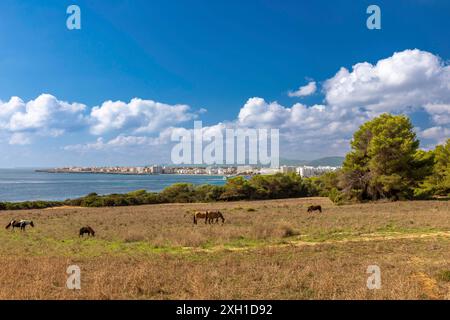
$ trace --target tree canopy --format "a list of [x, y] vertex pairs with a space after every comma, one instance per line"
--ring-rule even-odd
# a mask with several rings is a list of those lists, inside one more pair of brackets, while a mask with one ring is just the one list
[[419, 188], [417, 188], [415, 193], [416, 197], [421, 198], [427, 198], [433, 195], [442, 196], [446, 196], [450, 195], [450, 139], [448, 139], [444, 145], [438, 145], [435, 150], [430, 152], [431, 154], [430, 156], [433, 162], [433, 165], [430, 173], [426, 176], [425, 180], [421, 183]]
[[373, 200], [385, 198], [398, 199], [413, 198], [414, 190], [420, 181], [417, 172], [424, 170], [431, 160], [418, 150], [419, 142], [408, 117], [401, 115], [383, 114], [365, 123], [355, 133], [351, 145], [351, 151], [347, 155], [343, 165], [342, 174], [340, 185], [344, 192], [348, 197], [360, 200]]

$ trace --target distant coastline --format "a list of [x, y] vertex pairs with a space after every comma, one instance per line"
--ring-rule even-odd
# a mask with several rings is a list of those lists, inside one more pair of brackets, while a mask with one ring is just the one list
[[198, 176], [223, 177], [231, 177], [226, 175], [212, 174], [191, 174], [187, 173], [183, 174], [179, 173], [132, 173], [110, 172], [94, 172], [96, 171], [88, 172], [81, 172], [67, 171], [51, 169], [36, 169], [35, 172], [38, 173], [61, 174], [80, 174], [91, 175], [95, 174], [100, 175], [112, 175], [135, 176], [160, 176], [164, 175], [177, 176]]
[[11, 202], [34, 201], [42, 200], [47, 201], [62, 201], [71, 198], [81, 197], [93, 192], [103, 195], [117, 193], [121, 194], [131, 192], [137, 190], [146, 190], [150, 192], [159, 192], [172, 185], [178, 183], [191, 183], [195, 185], [211, 184], [212, 185], [223, 185], [226, 181], [223, 176], [215, 175], [186, 175], [170, 174], [164, 175], [152, 174], [96, 174], [88, 172], [86, 173], [47, 173], [48, 170], [41, 168], [35, 168], [31, 169], [18, 169], [0, 170], [0, 202]]
[[77, 172], [73, 171], [69, 171], [53, 169], [37, 169], [33, 172], [40, 173], [61, 174], [87, 174], [92, 175], [90, 174], [109, 175], [162, 175], [160, 174], [140, 173], [128, 173], [122, 172], [124, 173], [118, 172], [105, 172], [87, 171]]
[[275, 168], [248, 165], [236, 166], [168, 166], [152, 165], [150, 166], [141, 166], [137, 167], [133, 166], [121, 167], [117, 166], [109, 167], [69, 167], [45, 169], [38, 169], [34, 172], [43, 173], [59, 173], [82, 174], [102, 174], [125, 175], [169, 175], [192, 176], [220, 176], [224, 177], [243, 176], [266, 175], [271, 175], [279, 173], [287, 174], [292, 173], [296, 173], [303, 177], [319, 176], [325, 173], [338, 170], [341, 167], [333, 166], [289, 166], [285, 165]]

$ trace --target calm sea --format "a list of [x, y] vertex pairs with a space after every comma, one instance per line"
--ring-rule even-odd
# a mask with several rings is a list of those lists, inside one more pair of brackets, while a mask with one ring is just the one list
[[175, 183], [182, 182], [192, 183], [197, 185], [204, 184], [223, 185], [225, 182], [222, 176], [177, 175], [147, 175], [143, 176], [123, 175], [93, 174], [62, 174], [40, 173], [34, 171], [34, 169], [0, 169], [0, 201], [56, 200], [62, 200], [79, 197], [95, 192], [101, 194], [124, 193], [143, 189], [157, 192]]

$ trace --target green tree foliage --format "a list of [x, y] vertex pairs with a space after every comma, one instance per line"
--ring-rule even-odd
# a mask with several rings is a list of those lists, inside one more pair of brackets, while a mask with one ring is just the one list
[[351, 145], [351, 152], [346, 156], [340, 180], [340, 186], [347, 197], [359, 200], [373, 200], [385, 198], [394, 199], [403, 199], [412, 198], [414, 188], [418, 185], [420, 177], [422, 171], [426, 171], [426, 164], [429, 159], [423, 154], [418, 152], [419, 142], [408, 117], [400, 115], [396, 116], [388, 114], [384, 114], [362, 125], [354, 135]]
[[64, 205], [63, 204], [63, 202], [53, 201], [27, 201], [25, 202], [19, 202], [15, 203], [7, 202], [1, 202], [0, 205], [0, 210], [20, 210], [41, 209], [60, 206]]
[[344, 195], [338, 188], [339, 180], [342, 175], [342, 171], [338, 170], [337, 171], [329, 172], [322, 175], [318, 177], [311, 178], [314, 184], [315, 184], [320, 196], [327, 197], [336, 204], [342, 204], [345, 199]]
[[219, 201], [221, 196], [224, 191], [224, 187], [222, 186], [217, 186], [205, 184], [205, 185], [198, 186], [196, 189], [196, 195], [197, 201], [208, 202], [210, 202]]
[[276, 174], [275, 175], [261, 176], [254, 176], [249, 182], [252, 192], [250, 198], [255, 199], [276, 199], [297, 197], [306, 196], [312, 191], [313, 187], [307, 180], [303, 180], [298, 174]]
[[327, 198], [332, 190], [337, 190], [338, 182], [339, 184], [340, 171], [333, 171], [324, 174], [318, 177], [315, 177], [311, 178], [312, 181], [316, 187], [316, 188], [319, 192], [319, 195]]
[[225, 201], [248, 200], [277, 199], [299, 197], [315, 196], [319, 194], [317, 187], [311, 179], [302, 179], [298, 174], [283, 174], [279, 173], [274, 175], [257, 175], [248, 180], [243, 177], [237, 177], [228, 180], [219, 199]]
[[178, 183], [164, 189], [160, 195], [163, 202], [172, 202], [183, 203], [196, 202], [197, 199], [194, 185], [187, 183]]
[[241, 176], [233, 178], [228, 180], [224, 188], [224, 192], [220, 195], [220, 200], [229, 201], [234, 201], [248, 199], [250, 198], [254, 191], [248, 180]]
[[432, 168], [425, 179], [415, 191], [416, 197], [421, 198], [428, 198], [434, 195], [441, 196], [450, 196], [450, 139], [448, 139], [444, 145], [438, 145], [431, 153], [430, 159], [431, 158], [433, 162]]

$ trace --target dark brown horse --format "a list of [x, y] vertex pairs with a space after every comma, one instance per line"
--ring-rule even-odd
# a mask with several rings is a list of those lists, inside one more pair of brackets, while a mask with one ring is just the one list
[[318, 206], [312, 206], [308, 207], [308, 213], [311, 213], [315, 211], [320, 211], [318, 212], [322, 213], [322, 208], [319, 204]]
[[84, 237], [84, 234], [88, 234], [88, 236], [92, 236], [93, 237], [95, 236], [95, 232], [91, 227], [87, 226], [88, 227], [84, 227], [80, 229], [79, 234], [80, 237]]
[[222, 225], [223, 223], [224, 225], [225, 219], [223, 215], [220, 211], [207, 211], [207, 216], [206, 220], [207, 220], [209, 224], [216, 223], [218, 223], [220, 218], [222, 221]]

